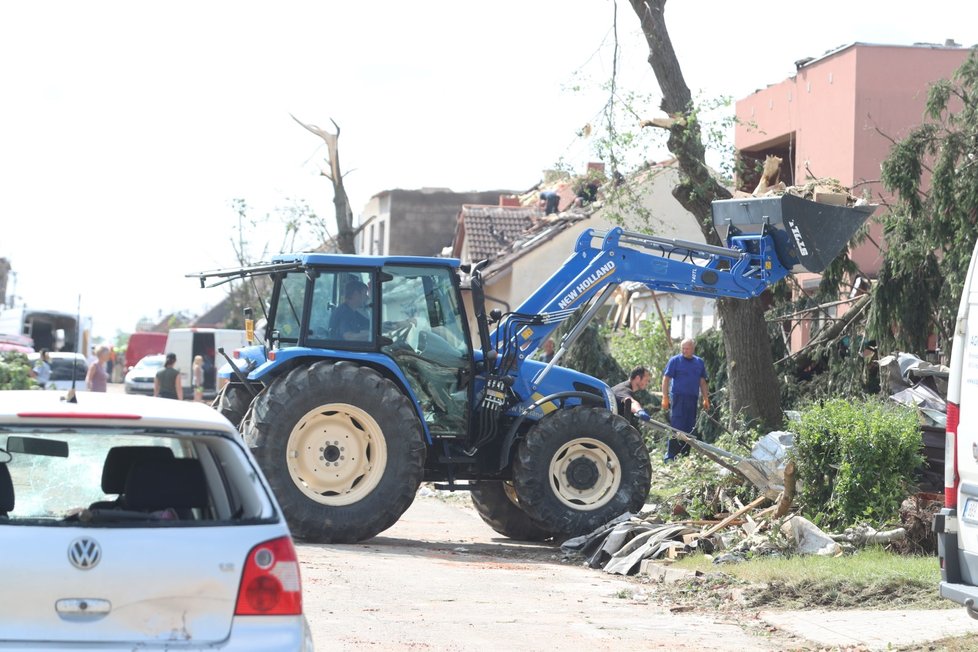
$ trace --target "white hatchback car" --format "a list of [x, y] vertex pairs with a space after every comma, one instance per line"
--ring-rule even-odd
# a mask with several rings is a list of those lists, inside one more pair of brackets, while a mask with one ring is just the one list
[[105, 393], [80, 393], [73, 404], [54, 392], [0, 391], [0, 575], [7, 590], [0, 591], [0, 650], [312, 650], [312, 639], [303, 614], [299, 564], [284, 516], [255, 461], [232, 426], [216, 412], [203, 404]]
[[162, 354], [153, 354], [145, 356], [139, 360], [135, 366], [126, 373], [124, 380], [125, 392], [131, 394], [138, 393], [152, 395], [154, 391], [154, 384], [156, 372], [164, 366], [166, 356]]

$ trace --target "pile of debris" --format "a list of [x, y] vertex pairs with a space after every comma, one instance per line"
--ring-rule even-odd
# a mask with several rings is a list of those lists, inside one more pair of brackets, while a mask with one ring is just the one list
[[[927, 515], [908, 507], [905, 511], [917, 520], [910, 519], [908, 528], [902, 527], [881, 531], [865, 524], [834, 534], [824, 532], [810, 521], [791, 511], [795, 487], [795, 469], [787, 454], [793, 443], [792, 433], [778, 432], [769, 433], [756, 444], [749, 457], [739, 456], [693, 438], [664, 424], [654, 423], [687, 441], [691, 447], [755, 486], [760, 494], [746, 505], [736, 498], [723, 497], [732, 509], [719, 520], [685, 520], [664, 522], [656, 506], [650, 505], [639, 514], [627, 513], [586, 535], [567, 540], [560, 547], [567, 556], [581, 556], [587, 566], [622, 575], [647, 574], [655, 567], [654, 560], [675, 560], [698, 551], [711, 556], [715, 564], [731, 563], [761, 556], [782, 556], [804, 554], [839, 556], [869, 545], [906, 545], [907, 530], [919, 526]], [[919, 541], [911, 546], [920, 547]]]

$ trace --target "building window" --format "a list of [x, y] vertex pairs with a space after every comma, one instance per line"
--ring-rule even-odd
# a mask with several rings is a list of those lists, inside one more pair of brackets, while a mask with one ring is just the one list
[[369, 229], [369, 247], [367, 253], [371, 255], [375, 254], [375, 226], [372, 222]]
[[378, 255], [385, 255], [385, 230], [386, 223], [382, 220], [378, 225], [378, 232], [377, 247]]

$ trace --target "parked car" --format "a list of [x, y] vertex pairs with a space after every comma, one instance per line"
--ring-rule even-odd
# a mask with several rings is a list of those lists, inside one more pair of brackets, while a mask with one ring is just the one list
[[[74, 385], [77, 391], [86, 391], [86, 377], [88, 366], [85, 356], [79, 353], [61, 352], [49, 352], [49, 356], [52, 372], [46, 389], [55, 390], [68, 390]], [[40, 354], [35, 352], [27, 355], [32, 368], [37, 361]]]
[[234, 427], [207, 405], [108, 393], [81, 393], [72, 404], [54, 392], [0, 391], [0, 576], [8, 590], [0, 591], [0, 649], [275, 650], [312, 650], [312, 639], [303, 613], [299, 566], [294, 545], [281, 510], [259, 468]]
[[154, 390], [154, 381], [156, 372], [165, 365], [165, 355], [161, 354], [155, 354], [146, 356], [140, 359], [134, 367], [126, 373], [124, 380], [125, 390], [126, 394], [145, 394], [152, 395]]

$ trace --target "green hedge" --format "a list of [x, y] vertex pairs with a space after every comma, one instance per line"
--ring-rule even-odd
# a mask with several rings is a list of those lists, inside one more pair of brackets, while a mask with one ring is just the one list
[[923, 462], [921, 451], [922, 439], [915, 409], [875, 399], [861, 400], [833, 399], [804, 411], [799, 425], [793, 453], [799, 473], [798, 493], [804, 513], [822, 527], [841, 528], [863, 522], [882, 524], [896, 519], [900, 504], [912, 490], [914, 472]]
[[30, 377], [31, 368], [26, 355], [21, 353], [9, 352], [0, 353], [0, 390], [27, 389], [37, 386]]

